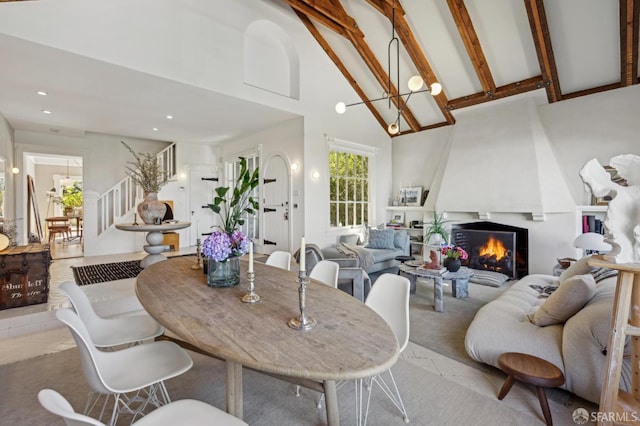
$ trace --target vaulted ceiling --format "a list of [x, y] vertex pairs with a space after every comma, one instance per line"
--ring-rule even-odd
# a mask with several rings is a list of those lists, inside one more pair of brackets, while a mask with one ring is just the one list
[[[599, 0], [401, 0], [278, 0], [290, 6], [351, 85], [360, 99], [338, 100], [348, 103], [363, 103], [358, 107], [367, 107], [384, 129], [401, 114], [399, 135], [455, 123], [456, 110], [539, 89], [544, 89], [549, 103], [631, 85], [638, 83], [638, 47], [640, 0], [603, 1]], [[414, 75], [420, 75], [426, 84], [440, 83], [444, 90], [436, 96], [416, 92], [408, 96], [407, 80]], [[399, 43], [389, 43], [395, 35]]]

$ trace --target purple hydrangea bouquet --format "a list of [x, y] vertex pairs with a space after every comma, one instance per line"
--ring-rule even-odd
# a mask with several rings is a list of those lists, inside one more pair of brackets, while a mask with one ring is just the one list
[[217, 262], [221, 262], [226, 260], [231, 257], [238, 257], [248, 253], [249, 247], [249, 240], [243, 232], [239, 230], [236, 230], [229, 234], [223, 231], [215, 231], [204, 240], [202, 249], [204, 256]]

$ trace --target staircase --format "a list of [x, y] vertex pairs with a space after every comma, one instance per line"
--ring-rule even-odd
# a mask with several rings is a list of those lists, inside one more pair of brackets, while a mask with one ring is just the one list
[[[83, 236], [85, 240], [85, 250], [93, 244], [101, 244], [106, 235], [115, 229], [115, 224], [122, 222], [126, 216], [132, 216], [137, 206], [143, 199], [142, 189], [133, 182], [132, 178], [128, 176], [102, 194], [92, 193], [85, 191], [84, 196], [84, 207]], [[176, 176], [176, 145], [172, 144], [157, 154], [157, 162], [161, 167], [162, 175], [168, 181]]]

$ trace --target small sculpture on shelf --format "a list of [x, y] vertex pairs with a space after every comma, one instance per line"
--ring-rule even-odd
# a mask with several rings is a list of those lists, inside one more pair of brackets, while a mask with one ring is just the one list
[[429, 255], [429, 262], [425, 261], [424, 266], [425, 269], [430, 269], [437, 270], [441, 269], [441, 267], [438, 253], [434, 250], [430, 250]]

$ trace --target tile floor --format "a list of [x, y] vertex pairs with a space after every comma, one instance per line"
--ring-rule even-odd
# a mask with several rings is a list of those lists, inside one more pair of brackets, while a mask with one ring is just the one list
[[[75, 346], [70, 333], [55, 319], [54, 310], [68, 305], [66, 299], [57, 289], [60, 283], [74, 278], [70, 266], [75, 266], [138, 259], [144, 257], [143, 253], [110, 256], [90, 257], [56, 260], [52, 262], [49, 302], [46, 304], [0, 311], [0, 365], [59, 351]], [[504, 380], [504, 374], [497, 370], [491, 373], [485, 373], [410, 342], [402, 355], [404, 359], [416, 366], [437, 374], [490, 398], [495, 398]], [[141, 308], [133, 292], [134, 280], [129, 279], [103, 284], [93, 284], [84, 288], [99, 313], [106, 316], [119, 312], [129, 311]], [[597, 405], [585, 401], [566, 392], [551, 390], [549, 401], [555, 426], [571, 426], [576, 424], [572, 419], [573, 410], [584, 407], [588, 412], [597, 411]], [[534, 388], [517, 382], [502, 402], [521, 412], [525, 416], [539, 420], [541, 425], [545, 424]], [[185, 252], [173, 252], [173, 254], [185, 254]]]

